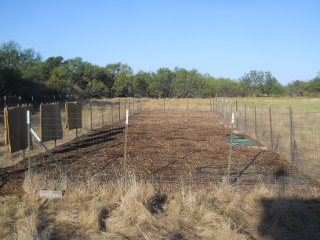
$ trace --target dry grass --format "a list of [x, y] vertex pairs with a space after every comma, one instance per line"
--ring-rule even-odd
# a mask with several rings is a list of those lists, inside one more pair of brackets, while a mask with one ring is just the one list
[[[190, 185], [161, 185], [138, 181], [133, 177], [107, 183], [102, 183], [93, 179], [83, 182], [72, 183], [63, 178], [56, 180], [52, 180], [40, 175], [36, 175], [31, 179], [26, 178], [24, 185], [26, 193], [21, 199], [13, 196], [0, 198], [0, 239], [7, 239], [160, 239], [320, 239], [319, 229], [320, 225], [320, 196], [319, 189], [314, 187], [270, 188], [262, 185], [248, 188], [236, 188], [225, 184], [219, 185], [194, 186]], [[66, 191], [62, 199], [47, 199], [39, 197], [39, 190], [45, 188], [58, 188]]]
[[166, 99], [161, 98], [157, 99], [148, 98], [144, 98], [143, 97], [141, 106], [142, 110], [146, 111], [153, 110], [169, 110], [184, 111], [188, 110], [193, 111], [210, 111], [210, 99], [208, 98], [196, 98], [192, 99], [180, 98], [164, 98]]

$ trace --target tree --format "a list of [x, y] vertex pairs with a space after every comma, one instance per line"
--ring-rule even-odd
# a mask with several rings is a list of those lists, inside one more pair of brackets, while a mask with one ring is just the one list
[[264, 73], [264, 85], [262, 89], [263, 89], [262, 94], [267, 94], [268, 98], [271, 95], [281, 95], [284, 90], [283, 86], [278, 82], [276, 78], [272, 76], [272, 74], [268, 71]]
[[19, 44], [11, 40], [10, 42], [2, 44], [0, 48], [0, 80], [1, 86], [0, 93], [4, 95], [9, 93], [22, 94], [22, 95], [26, 93], [31, 94], [37, 89], [31, 82], [38, 82], [41, 75], [39, 69], [39, 65], [41, 62], [41, 56], [32, 49], [28, 49], [22, 50]]
[[107, 88], [104, 83], [95, 79], [94, 79], [88, 83], [86, 89], [87, 96], [90, 98], [96, 97], [99, 98], [105, 95], [105, 93], [107, 90]]
[[209, 87], [211, 91], [211, 96], [222, 97], [232, 97], [241, 96], [242, 94], [242, 89], [238, 81], [232, 80], [228, 78], [224, 78], [220, 77], [221, 78], [211, 78], [210, 82], [209, 83]]
[[4, 96], [14, 92], [16, 90], [17, 90], [19, 85], [21, 85], [22, 81], [21, 75], [20, 71], [16, 70], [16, 69], [1, 65], [0, 66], [0, 86], [1, 86], [0, 90], [0, 94], [1, 98]]
[[172, 95], [175, 97], [201, 97], [203, 92], [204, 87], [206, 83], [204, 78], [197, 70], [193, 69], [189, 71], [183, 68], [176, 67], [174, 72], [175, 76], [175, 78], [173, 82], [172, 83]]
[[114, 93], [114, 96], [132, 96], [133, 92], [133, 72], [132, 68], [127, 65], [122, 65], [124, 66], [126, 66], [121, 69], [121, 71], [117, 72], [115, 76], [115, 81], [113, 86], [112, 89]]
[[22, 63], [20, 69], [21, 69], [21, 73], [23, 78], [29, 81], [36, 82], [40, 82], [41, 80], [41, 66], [42, 62], [40, 54], [36, 52], [32, 49], [21, 50]]
[[145, 72], [141, 71], [139, 71], [133, 78], [133, 89], [134, 97], [144, 97], [148, 96], [148, 89], [150, 81], [152, 78], [152, 73]]
[[62, 56], [58, 56], [56, 57], [51, 57], [47, 58], [44, 62], [42, 62], [40, 67], [41, 71], [41, 81], [43, 82], [47, 82], [52, 74], [53, 70], [58, 67], [62, 65], [63, 63], [63, 58]]
[[169, 69], [167, 68], [162, 68], [158, 69], [156, 74], [153, 77], [149, 85], [149, 90], [151, 94], [151, 96], [160, 97], [171, 97], [172, 91], [172, 83], [175, 79], [175, 73]]
[[85, 65], [90, 64], [90, 63], [83, 61], [81, 57], [77, 57], [73, 59], [68, 59], [65, 61], [60, 65], [52, 70], [51, 75], [49, 79], [49, 82], [60, 89], [61, 90], [66, 87], [69, 87], [73, 89], [76, 88], [83, 90], [85, 90], [86, 86], [87, 86], [88, 82], [84, 74]]
[[320, 76], [318, 76], [308, 82], [306, 85], [305, 90], [309, 93], [316, 96], [320, 94]]
[[51, 75], [48, 81], [48, 83], [52, 86], [56, 87], [61, 91], [72, 84], [72, 82], [69, 70], [67, 65], [65, 64], [63, 64], [58, 67], [52, 70]]
[[1, 66], [13, 69], [20, 69], [21, 66], [23, 61], [21, 50], [21, 46], [17, 43], [13, 41], [11, 41], [7, 43], [3, 43], [0, 48], [0, 64]]
[[252, 96], [254, 93], [254, 82], [250, 75], [250, 73], [245, 73], [245, 75], [239, 79], [239, 82], [242, 87], [244, 90], [244, 95], [247, 96]]
[[302, 96], [306, 88], [307, 84], [308, 83], [298, 80], [296, 80], [291, 83], [289, 83], [286, 87], [287, 91], [290, 96]]
[[[105, 83], [108, 88], [109, 90], [110, 88], [110, 97], [117, 96], [122, 93], [121, 92], [120, 85], [119, 85], [120, 80], [119, 78], [118, 83], [116, 83], [116, 77], [117, 75], [122, 73], [125, 72], [127, 72], [123, 74], [125, 75], [130, 72], [131, 72], [131, 76], [133, 73], [133, 71], [131, 67], [126, 64], [123, 64], [120, 62], [116, 63], [106, 65], [105, 70], [107, 74], [107, 82]], [[117, 85], [114, 87], [115, 84]], [[117, 77], [120, 78], [121, 78], [122, 77]], [[112, 92], [116, 91], [115, 92], [115, 93]]]
[[244, 92], [245, 96], [251, 96], [253, 95], [258, 96], [262, 96], [266, 95], [269, 96], [272, 94], [278, 95], [279, 94], [283, 91], [283, 88], [276, 78], [272, 76], [272, 75], [269, 71], [265, 71], [267, 72], [253, 70], [249, 72], [251, 73], [247, 73], [242, 77], [239, 80], [240, 85], [241, 85]]

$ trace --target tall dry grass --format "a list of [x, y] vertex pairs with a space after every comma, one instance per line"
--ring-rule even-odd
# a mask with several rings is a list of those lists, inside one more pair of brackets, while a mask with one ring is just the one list
[[[25, 195], [21, 198], [13, 196], [0, 198], [0, 239], [7, 239], [160, 239], [320, 239], [320, 196], [319, 189], [314, 187], [271, 188], [262, 185], [248, 188], [233, 187], [225, 184], [200, 186], [192, 185], [184, 185], [154, 184], [147, 182], [137, 181], [134, 176], [111, 182], [103, 182], [93, 179], [83, 182], [71, 182], [64, 178], [53, 180], [41, 175], [34, 175], [31, 179], [27, 178], [24, 183]], [[64, 196], [60, 199], [48, 199], [39, 197], [39, 189], [58, 188], [64, 190]]]

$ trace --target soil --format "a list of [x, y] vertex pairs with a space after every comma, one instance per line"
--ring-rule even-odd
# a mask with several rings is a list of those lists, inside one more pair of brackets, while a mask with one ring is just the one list
[[[79, 181], [95, 178], [106, 181], [122, 177], [124, 172], [128, 174], [134, 174], [137, 178], [156, 182], [196, 184], [221, 183], [226, 177], [228, 170], [228, 162], [231, 158], [230, 173], [230, 182], [235, 185], [244, 186], [250, 186], [260, 182], [277, 186], [319, 184], [304, 174], [274, 151], [268, 149], [245, 134], [241, 133], [246, 139], [250, 139], [255, 142], [250, 144], [230, 146], [227, 142], [226, 135], [231, 133], [230, 124], [211, 112], [173, 111], [143, 111], [130, 117], [128, 128], [122, 121], [102, 127], [51, 150], [56, 159], [60, 162], [74, 180]], [[0, 195], [24, 194], [22, 186], [28, 167], [28, 160], [26, 159], [16, 165], [6, 168], [0, 169]], [[37, 172], [55, 178], [60, 178], [65, 174], [47, 153], [42, 153], [31, 158], [33, 172]], [[124, 159], [126, 133], [127, 131], [127, 158]]]

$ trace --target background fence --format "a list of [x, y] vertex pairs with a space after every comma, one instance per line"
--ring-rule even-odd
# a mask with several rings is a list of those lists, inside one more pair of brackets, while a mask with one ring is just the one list
[[[120, 127], [124, 127], [125, 110], [129, 109], [131, 115], [138, 111], [155, 111], [170, 110], [177, 111], [181, 110], [186, 111], [210, 111], [214, 112], [230, 123], [232, 113], [236, 113], [235, 126], [269, 148], [275, 151], [309, 175], [319, 179], [320, 177], [320, 167], [319, 156], [320, 152], [318, 139], [320, 135], [319, 122], [320, 112], [312, 112], [305, 110], [268, 106], [261, 104], [242, 100], [217, 98], [203, 99], [150, 99], [116, 98], [112, 99], [82, 101], [82, 128], [75, 130], [68, 130], [63, 128], [63, 138], [55, 141], [49, 141], [45, 143], [49, 149], [62, 145], [74, 139], [87, 133], [92, 133], [95, 129], [118, 122]], [[25, 151], [20, 151], [16, 153], [10, 154], [8, 150], [8, 146], [4, 146], [4, 140], [3, 109], [1, 109], [0, 121], [2, 121], [0, 127], [0, 167], [11, 166], [27, 157]], [[39, 105], [32, 105], [31, 126], [36, 133], [39, 133], [40, 129]], [[65, 101], [59, 103], [63, 127], [66, 122], [66, 113], [64, 109]], [[85, 144], [89, 145], [98, 140], [93, 132], [88, 140], [76, 148], [85, 148]], [[31, 154], [34, 155], [41, 152], [46, 154], [43, 148], [34, 141], [34, 145]], [[13, 106], [22, 105], [21, 100], [17, 98], [16, 101], [12, 100], [6, 102], [8, 107]], [[110, 131], [110, 136], [116, 133]], [[79, 153], [79, 158], [83, 153]]]
[[320, 121], [320, 112], [311, 112], [307, 110], [291, 108], [292, 107], [277, 107], [270, 105], [265, 107], [265, 103], [256, 103], [247, 101], [232, 99], [214, 98], [212, 107], [213, 111], [228, 121], [230, 121], [233, 112], [235, 115], [235, 126], [255, 139], [259, 141], [270, 149], [275, 151], [309, 175], [319, 179], [320, 177], [320, 163], [319, 159], [320, 149], [319, 141], [320, 133], [319, 125]]

